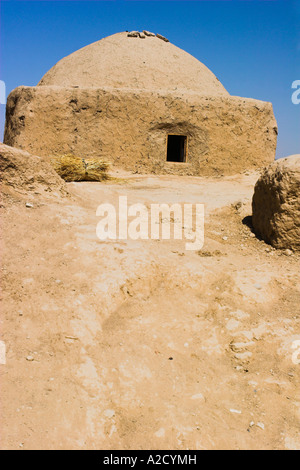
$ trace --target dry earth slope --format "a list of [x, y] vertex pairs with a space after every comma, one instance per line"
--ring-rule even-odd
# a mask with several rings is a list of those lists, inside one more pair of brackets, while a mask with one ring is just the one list
[[[249, 174], [220, 179], [170, 176], [132, 176], [104, 183], [71, 183], [64, 185], [63, 191], [48, 191], [3, 185], [1, 244], [2, 260], [2, 297], [0, 337], [7, 347], [6, 364], [0, 364], [1, 404], [1, 449], [300, 449], [299, 424], [300, 412], [299, 369], [292, 346], [299, 337], [299, 255], [287, 256], [255, 238], [243, 219], [251, 214], [251, 199], [257, 174]], [[184, 241], [130, 241], [102, 242], [96, 238], [96, 208], [102, 201], [117, 204], [119, 195], [128, 195], [128, 202], [200, 202], [205, 203], [205, 244], [200, 253], [185, 251]]]

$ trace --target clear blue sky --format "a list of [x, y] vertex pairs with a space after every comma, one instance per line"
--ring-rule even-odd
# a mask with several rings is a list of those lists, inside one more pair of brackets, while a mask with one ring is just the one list
[[[279, 129], [277, 157], [300, 152], [300, 105], [292, 104], [291, 97], [293, 91], [291, 85], [294, 80], [300, 80], [300, 0], [271, 0], [155, 1], [136, 0], [84, 1], [5, 1], [1, 2], [1, 22], [0, 79], [5, 81], [7, 93], [19, 85], [35, 86], [45, 72], [63, 57], [88, 44], [120, 31], [145, 29], [165, 35], [171, 42], [195, 56], [212, 70], [232, 95], [254, 98], [272, 102]], [[4, 105], [1, 105], [1, 115], [0, 140], [3, 134]]]

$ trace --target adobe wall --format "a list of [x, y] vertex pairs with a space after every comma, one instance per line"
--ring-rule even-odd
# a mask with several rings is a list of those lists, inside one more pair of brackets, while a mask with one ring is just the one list
[[[19, 87], [8, 96], [4, 143], [14, 146], [45, 157], [72, 152], [76, 155], [106, 158], [124, 169], [140, 172], [145, 172], [198, 175], [233, 174], [248, 169], [262, 167], [274, 160], [277, 140], [277, 127], [271, 103], [236, 97], [206, 97], [191, 93], [182, 95], [165, 92], [147, 92], [127, 89], [67, 88], [45, 86], [41, 87]], [[166, 162], [167, 134], [183, 134], [188, 136], [188, 150], [187, 163], [174, 163]]]

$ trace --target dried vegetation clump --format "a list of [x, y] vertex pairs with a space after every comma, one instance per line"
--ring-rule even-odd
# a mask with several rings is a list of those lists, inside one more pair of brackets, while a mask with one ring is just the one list
[[52, 157], [51, 163], [55, 170], [66, 182], [79, 181], [101, 181], [109, 179], [108, 170], [110, 165], [109, 162], [99, 158], [84, 158], [78, 157], [72, 154], [67, 154], [65, 155]]

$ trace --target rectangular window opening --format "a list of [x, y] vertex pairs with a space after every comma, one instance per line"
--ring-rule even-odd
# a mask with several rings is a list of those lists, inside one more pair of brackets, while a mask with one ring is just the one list
[[187, 154], [187, 136], [179, 135], [168, 135], [167, 148], [167, 161], [172, 162], [185, 162], [187, 161], [186, 156], [187, 158], [186, 152]]

